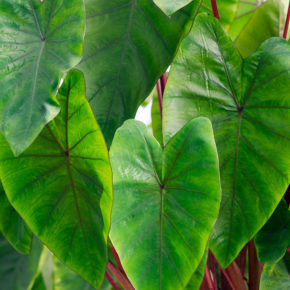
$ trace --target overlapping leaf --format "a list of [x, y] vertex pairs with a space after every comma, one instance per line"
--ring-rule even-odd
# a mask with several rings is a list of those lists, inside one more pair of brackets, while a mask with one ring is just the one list
[[272, 216], [259, 232], [255, 239], [255, 243], [259, 260], [269, 265], [273, 265], [282, 258], [285, 254], [287, 248], [290, 247], [290, 212], [286, 203], [285, 200], [282, 200], [274, 212]]
[[194, 0], [153, 0], [156, 5], [168, 15], [172, 15], [174, 13], [178, 10], [182, 8]]
[[119, 0], [115, 1], [97, 0], [85, 0], [87, 17], [84, 57], [78, 67], [85, 75], [87, 86], [87, 96], [97, 120], [101, 127], [108, 145], [110, 145], [116, 129], [128, 118], [133, 118], [139, 106], [151, 91], [162, 73], [167, 69], [175, 54], [180, 41], [188, 31], [200, 5], [201, 0], [196, 0], [173, 15], [169, 18], [150, 0]]
[[0, 289], [27, 290], [29, 285], [33, 281], [37, 271], [39, 261], [42, 248], [39, 242], [34, 238], [31, 254], [29, 255], [23, 255], [17, 252], [0, 233]]
[[32, 240], [32, 233], [23, 220], [11, 205], [7, 198], [1, 182], [0, 180], [0, 231], [16, 250], [23, 254], [27, 254], [30, 252]]
[[22, 153], [34, 140], [46, 124], [54, 118], [59, 112], [59, 105], [55, 98], [57, 87], [60, 79], [64, 72], [78, 63], [82, 53], [82, 44], [84, 29], [84, 5], [82, 0], [53, 0], [49, 1], [29, 0], [0, 0], [0, 82], [1, 90], [0, 113], [0, 130], [16, 155]]
[[116, 133], [110, 153], [114, 177], [114, 203], [110, 236], [128, 276], [136, 289], [183, 289], [188, 283], [193, 273], [200, 263], [206, 249], [209, 236], [218, 213], [220, 198], [220, 190], [217, 154], [211, 125], [208, 119], [200, 118], [191, 121], [171, 139], [163, 150], [154, 137], [148, 133], [147, 129], [143, 123], [132, 120], [127, 121]]
[[272, 38], [265, 42], [256, 53], [244, 61], [217, 20], [209, 16], [199, 15], [191, 33], [182, 44], [180, 53], [173, 65], [165, 93], [164, 104], [164, 133], [165, 143], [187, 122], [194, 117], [201, 116], [209, 117], [212, 121], [219, 154], [222, 185], [222, 201], [220, 214], [215, 227], [210, 246], [220, 263], [225, 267], [235, 258], [246, 242], [251, 239], [269, 218], [281, 199], [289, 183], [290, 153], [289, 139], [290, 135], [290, 94], [290, 46], [285, 40], [278, 38]]
[[107, 252], [106, 245], [109, 228], [112, 199], [112, 178], [107, 149], [103, 136], [94, 118], [93, 114], [85, 97], [85, 83], [81, 72], [73, 71], [68, 74], [58, 94], [58, 99], [62, 108], [61, 112], [58, 117], [47, 125], [40, 135], [24, 154], [14, 157], [3, 137], [0, 141], [0, 175], [9, 200], [24, 219], [35, 234], [67, 265], [82, 276], [96, 287], [100, 286], [103, 279], [107, 261]]
[[250, 19], [240, 33], [235, 41], [236, 46], [244, 58], [250, 55], [266, 40], [271, 37], [278, 36], [282, 37], [288, 8], [289, 0], [268, 0], [255, 11]]

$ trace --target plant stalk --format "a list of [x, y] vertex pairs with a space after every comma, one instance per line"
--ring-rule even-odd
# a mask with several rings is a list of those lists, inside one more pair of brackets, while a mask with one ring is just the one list
[[108, 271], [109, 270], [106, 270], [105, 275], [105, 276], [108, 281], [112, 286], [114, 290], [120, 290], [119, 286], [117, 284], [113, 278]]
[[254, 244], [254, 240], [251, 240], [248, 245], [248, 250], [249, 270], [249, 280], [248, 284], [249, 286], [249, 290], [259, 290], [260, 284], [260, 280], [262, 272], [263, 267], [263, 263], [262, 263], [258, 261], [256, 249]]
[[289, 27], [290, 13], [290, 0], [289, 0], [289, 4], [288, 9], [286, 21], [284, 29], [283, 38], [286, 39], [287, 39], [288, 27]]
[[216, 271], [215, 263], [214, 258], [212, 252], [209, 252], [209, 256], [211, 264], [211, 267], [213, 278], [214, 289], [217, 290], [218, 290], [217, 278]]
[[119, 257], [117, 252], [114, 247], [115, 246], [111, 246], [110, 249], [115, 260], [118, 266], [118, 269], [126, 276], [127, 276], [125, 272], [125, 270], [124, 270]]
[[213, 290], [215, 289], [214, 286], [210, 273], [207, 263], [206, 265], [204, 278], [202, 284], [200, 288], [200, 290]]
[[211, 3], [214, 17], [220, 20], [220, 18], [217, 5], [216, 0], [211, 0]]
[[108, 263], [108, 268], [116, 278], [120, 284], [124, 289], [125, 290], [134, 290], [134, 288], [128, 279], [129, 278], [126, 278], [122, 272], [116, 267], [115, 266], [110, 260]]

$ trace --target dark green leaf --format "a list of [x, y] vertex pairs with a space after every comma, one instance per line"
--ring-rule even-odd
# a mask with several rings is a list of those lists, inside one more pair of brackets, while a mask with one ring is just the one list
[[210, 233], [217, 216], [220, 200], [220, 190], [217, 154], [211, 125], [208, 119], [200, 118], [191, 121], [180, 131], [174, 136], [163, 150], [154, 137], [148, 133], [146, 126], [140, 122], [132, 120], [127, 121], [116, 133], [110, 153], [114, 177], [114, 203], [110, 236], [119, 255], [126, 273], [136, 289], [184, 289], [201, 260], [207, 245]]
[[169, 18], [150, 0], [118, 0], [114, 1], [100, 0], [85, 0], [86, 5], [87, 19], [84, 56], [78, 68], [84, 72], [87, 84], [87, 97], [95, 115], [101, 127], [108, 145], [110, 145], [116, 129], [128, 118], [133, 118], [139, 106], [152, 90], [157, 80], [170, 64], [176, 52], [181, 39], [189, 31], [192, 21], [198, 10], [201, 0], [196, 0], [190, 5], [179, 11]]
[[274, 38], [267, 40], [256, 53], [247, 59], [243, 60], [217, 20], [209, 16], [199, 14], [191, 33], [182, 44], [180, 53], [173, 65], [165, 92], [164, 103], [164, 133], [165, 143], [189, 120], [198, 116], [208, 117], [212, 121], [219, 155], [222, 186], [222, 201], [220, 214], [215, 227], [210, 246], [221, 265], [225, 267], [230, 264], [242, 248], [257, 232], [265, 223], [271, 215], [281, 199], [289, 183], [290, 165], [290, 148], [289, 144], [290, 130], [290, 100], [289, 96], [290, 86], [290, 46], [284, 39]]
[[271, 264], [269, 269], [266, 264], [262, 273], [260, 285], [260, 290], [275, 290], [277, 289], [290, 290], [290, 273], [286, 266], [285, 260], [286, 256], [285, 258], [275, 265], [274, 269], [272, 269], [272, 265]]
[[182, 8], [194, 0], [153, 0], [154, 3], [163, 11], [168, 15], [172, 15], [174, 13], [178, 10]]
[[1, 182], [0, 180], [0, 230], [5, 237], [11, 244], [16, 250], [23, 254], [27, 254], [30, 252], [32, 240], [32, 233], [23, 220], [11, 205], [7, 198]]
[[32, 280], [33, 281], [38, 269], [38, 265], [42, 247], [39, 242], [35, 238], [33, 241], [32, 250], [30, 255], [23, 255], [17, 252], [0, 233], [0, 289], [15, 290], [27, 290]]
[[64, 263], [77, 272], [96, 287], [100, 286], [103, 279], [107, 261], [107, 238], [110, 225], [110, 218], [112, 202], [112, 178], [107, 149], [103, 136], [85, 97], [85, 85], [82, 73], [78, 71], [71, 71], [59, 91], [58, 98], [62, 108], [59, 116], [47, 125], [40, 135], [24, 154], [14, 157], [3, 137], [0, 140], [0, 175], [9, 200], [21, 215], [32, 230]]
[[255, 241], [256, 246], [259, 260], [268, 264], [274, 264], [283, 257], [285, 253], [287, 248], [290, 247], [290, 212], [286, 203], [285, 200], [282, 200], [274, 212], [272, 216], [256, 236]]
[[208, 248], [205, 252], [203, 257], [198, 267], [195, 271], [191, 278], [189, 283], [188, 284], [185, 289], [190, 290], [200, 289], [200, 286], [202, 282], [204, 277], [206, 264], [208, 256]]
[[1, 90], [0, 113], [0, 130], [8, 142], [13, 152], [18, 155], [28, 147], [38, 135], [46, 124], [54, 118], [59, 112], [59, 105], [55, 98], [58, 83], [64, 72], [71, 68], [79, 62], [82, 52], [82, 43], [84, 31], [84, 5], [82, 0], [53, 0], [49, 1], [31, 0], [0, 0], [0, 82]]
[[243, 57], [247, 57], [257, 50], [261, 43], [271, 37], [278, 36], [283, 37], [284, 24], [285, 24], [289, 1], [287, 0], [269, 0], [262, 5], [255, 11], [250, 19], [243, 29], [240, 33], [235, 41], [235, 44]]

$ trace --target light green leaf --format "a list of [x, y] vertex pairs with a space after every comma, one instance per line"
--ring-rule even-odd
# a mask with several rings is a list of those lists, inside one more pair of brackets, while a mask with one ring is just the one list
[[247, 57], [257, 50], [261, 43], [271, 37], [278, 36], [282, 37], [288, 8], [289, 2], [288, 0], [269, 0], [263, 4], [255, 11], [250, 19], [243, 29], [240, 33], [235, 41], [235, 44], [241, 54], [244, 58]]
[[191, 2], [195, 0], [153, 0], [154, 3], [165, 13], [170, 16], [171, 15]]
[[0, 233], [0, 289], [15, 290], [27, 290], [27, 289], [32, 279], [33, 280], [37, 270], [42, 247], [39, 242], [35, 238], [33, 241], [32, 250], [30, 255], [23, 255], [17, 252]]
[[191, 4], [179, 11], [169, 18], [150, 0], [118, 0], [114, 1], [100, 0], [85, 0], [87, 17], [84, 57], [78, 67], [85, 75], [87, 86], [87, 96], [97, 120], [101, 127], [109, 147], [116, 129], [128, 118], [134, 118], [139, 106], [151, 92], [157, 80], [170, 64], [184, 35], [188, 32], [199, 7], [201, 0], [196, 0]]
[[290, 46], [285, 40], [278, 38], [272, 38], [265, 42], [256, 53], [244, 61], [217, 20], [209, 16], [199, 15], [190, 34], [181, 45], [181, 50], [173, 65], [165, 92], [164, 103], [164, 133], [165, 143], [185, 124], [194, 117], [205, 116], [212, 120], [219, 155], [222, 186], [222, 201], [220, 214], [215, 227], [210, 246], [221, 265], [226, 268], [234, 259], [245, 244], [253, 237], [269, 218], [284, 194], [289, 183], [290, 167], [290, 148], [289, 144], [290, 130], [290, 100], [289, 96], [290, 86]]
[[148, 133], [146, 126], [142, 123], [134, 120], [129, 120], [116, 132], [110, 153], [114, 177], [114, 205], [112, 215], [111, 239], [120, 257], [123, 267], [133, 285], [136, 289], [184, 289], [201, 260], [205, 251], [211, 230], [218, 214], [220, 198], [220, 190], [217, 154], [211, 125], [208, 119], [200, 118], [191, 121], [179, 132], [174, 136], [163, 150], [154, 137]]
[[0, 231], [11, 244], [17, 251], [23, 254], [28, 254], [31, 249], [32, 237], [32, 233], [23, 220], [11, 205], [7, 198], [1, 182], [0, 180]]
[[62, 108], [58, 117], [47, 125], [33, 144], [26, 152], [18, 157], [14, 157], [3, 137], [0, 141], [0, 175], [9, 200], [24, 219], [33, 232], [44, 242], [47, 247], [69, 267], [78, 273], [96, 287], [100, 286], [104, 276], [107, 260], [107, 238], [110, 225], [110, 218], [112, 202], [112, 178], [107, 149], [103, 136], [85, 97], [85, 83], [82, 73], [78, 71], [70, 71], [59, 91], [58, 98]]
[[185, 289], [190, 290], [195, 290], [200, 289], [200, 287], [202, 283], [204, 277], [206, 264], [208, 256], [208, 248], [205, 252], [203, 257], [198, 267], [195, 271], [191, 278], [189, 283], [188, 284]]
[[274, 269], [273, 270], [270, 264], [270, 270], [267, 266], [267, 263], [265, 266], [261, 276], [260, 289], [261, 290], [275, 290], [277, 289], [290, 290], [290, 272], [286, 265], [285, 258], [282, 260], [277, 264], [276, 264]]
[[8, 142], [16, 156], [22, 153], [33, 141], [38, 135], [46, 124], [54, 118], [59, 112], [59, 105], [55, 97], [56, 92], [59, 81], [63, 74], [79, 62], [82, 54], [82, 45], [84, 30], [84, 5], [82, 0], [53, 0], [49, 1], [31, 0], [0, 0], [0, 82], [1, 90], [0, 113], [0, 130]]
[[[217, 5], [222, 24], [226, 27], [224, 28], [229, 28], [230, 25], [233, 21], [237, 12], [239, 5], [240, 0], [216, 0]], [[212, 15], [212, 11], [211, 0], [204, 0], [202, 6], [201, 11], [207, 12], [208, 13]]]
[[259, 232], [255, 239], [255, 243], [259, 260], [269, 265], [274, 264], [284, 256], [287, 248], [290, 247], [290, 212], [286, 203], [284, 199], [283, 199], [278, 206], [274, 212], [272, 216]]

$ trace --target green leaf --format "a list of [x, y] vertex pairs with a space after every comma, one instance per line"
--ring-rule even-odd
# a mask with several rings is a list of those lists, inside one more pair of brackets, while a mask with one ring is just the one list
[[[216, 1], [221, 21], [225, 28], [228, 28], [233, 21], [237, 12], [240, 0], [218, 0]], [[204, 0], [202, 6], [201, 10], [210, 14], [214, 14], [212, 12], [211, 0]]]
[[287, 248], [290, 246], [290, 212], [286, 203], [284, 199], [283, 199], [278, 206], [274, 212], [272, 216], [259, 232], [255, 239], [255, 243], [259, 260], [265, 263], [270, 264], [274, 264], [284, 256]]
[[73, 272], [69, 269], [56, 258], [54, 258], [54, 268], [53, 272], [54, 282], [54, 290], [94, 290], [95, 288], [93, 287], [79, 276]]
[[217, 20], [209, 16], [198, 15], [191, 33], [182, 43], [180, 52], [173, 64], [166, 90], [164, 100], [164, 133], [165, 143], [185, 124], [194, 117], [205, 116], [212, 120], [219, 155], [222, 187], [222, 201], [220, 214], [215, 227], [210, 246], [218, 260], [224, 268], [230, 264], [245, 244], [253, 237], [269, 218], [278, 204], [286, 190], [289, 183], [290, 155], [289, 139], [290, 135], [290, 101], [289, 95], [290, 87], [290, 46], [285, 40], [277, 38], [270, 39], [264, 43], [256, 53], [244, 61]]
[[11, 205], [7, 198], [1, 182], [0, 180], [0, 231], [15, 249], [19, 252], [23, 254], [28, 254], [31, 249], [32, 237], [32, 233], [23, 220]]
[[227, 30], [230, 36], [234, 41], [243, 28], [247, 23], [251, 17], [258, 7], [264, 3], [263, 1], [255, 0], [246, 0], [248, 1], [239, 0], [238, 8], [236, 12], [236, 14], [233, 20], [230, 24]]
[[39, 242], [35, 238], [33, 241], [31, 255], [23, 255], [17, 252], [0, 233], [0, 289], [27, 290], [27, 289], [32, 279], [33, 280], [38, 268], [38, 264], [42, 248]]
[[191, 278], [189, 283], [188, 284], [185, 289], [192, 290], [196, 289], [200, 289], [200, 287], [204, 277], [206, 264], [208, 256], [208, 248], [205, 252], [203, 257], [198, 267], [195, 271]]
[[112, 224], [110, 236], [119, 256], [126, 273], [136, 289], [184, 289], [201, 260], [205, 251], [211, 230], [218, 214], [220, 199], [220, 189], [217, 154], [211, 125], [208, 119], [200, 118], [191, 121], [179, 132], [174, 136], [163, 150], [154, 137], [150, 134], [143, 123], [133, 120], [129, 120], [116, 132], [110, 153], [114, 177], [114, 203], [112, 215]]
[[243, 29], [240, 33], [235, 41], [235, 44], [241, 54], [244, 58], [247, 57], [257, 50], [261, 43], [271, 37], [278, 36], [282, 37], [288, 8], [289, 2], [288, 0], [268, 0], [255, 11], [250, 19]]
[[191, 2], [195, 0], [153, 0], [154, 3], [165, 13], [170, 16], [171, 15]]
[[282, 260], [277, 264], [276, 264], [274, 269], [271, 268], [273, 267], [268, 268], [266, 264], [262, 273], [261, 278], [260, 286], [260, 290], [272, 290], [277, 289], [290, 290], [290, 273], [286, 265], [285, 258]]
[[192, 3], [169, 18], [150, 0], [117, 0], [113, 1], [101, 0], [85, 0], [87, 16], [84, 57], [78, 67], [85, 75], [87, 86], [87, 96], [97, 120], [101, 127], [109, 147], [116, 129], [127, 119], [134, 118], [139, 105], [147, 98], [155, 85], [157, 80], [168, 67], [172, 61], [181, 40], [189, 30], [199, 7], [201, 0], [196, 0]]
[[159, 105], [158, 96], [156, 88], [155, 87], [152, 101], [151, 115], [152, 123], [152, 129], [154, 137], [155, 137], [161, 146], [163, 146], [162, 127], [162, 125], [160, 113], [160, 109]]
[[103, 279], [107, 261], [107, 238], [110, 225], [110, 218], [112, 202], [112, 178], [107, 149], [102, 133], [94, 118], [93, 114], [85, 97], [85, 83], [82, 73], [78, 71], [70, 71], [59, 91], [58, 97], [62, 110], [56, 119], [49, 123], [26, 152], [18, 157], [14, 157], [3, 137], [0, 141], [0, 175], [9, 200], [24, 219], [33, 232], [42, 240], [47, 247], [69, 267], [78, 273], [96, 287], [100, 286]]
[[56, 92], [59, 81], [63, 74], [79, 62], [82, 54], [82, 43], [84, 31], [84, 6], [83, 1], [77, 0], [56, 1], [24, 0], [0, 0], [0, 82], [1, 90], [0, 113], [0, 130], [8, 142], [15, 155], [22, 153], [33, 141], [38, 135], [46, 124], [54, 118], [59, 112], [59, 105], [55, 97]]

